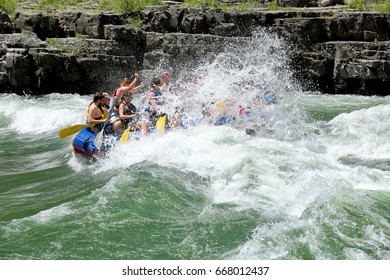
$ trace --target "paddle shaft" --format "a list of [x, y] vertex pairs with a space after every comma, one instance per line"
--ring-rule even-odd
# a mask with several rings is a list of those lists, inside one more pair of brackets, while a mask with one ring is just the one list
[[[103, 137], [104, 130], [107, 124], [107, 119], [104, 123], [103, 126], [100, 132], [96, 134], [95, 141], [94, 139], [94, 144], [96, 148], [100, 149], [101, 145], [102, 145]], [[112, 111], [114, 107], [115, 102], [115, 98], [112, 98], [109, 111], [108, 110], [107, 118], [108, 120], [109, 119]]]

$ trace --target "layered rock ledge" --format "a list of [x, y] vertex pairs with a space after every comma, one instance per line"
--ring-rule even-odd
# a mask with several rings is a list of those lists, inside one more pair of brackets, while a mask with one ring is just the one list
[[[140, 70], [147, 71], [159, 67], [168, 68], [173, 66], [174, 71], [180, 71], [184, 68], [188, 68], [201, 59], [211, 59], [221, 52], [226, 44], [237, 44], [250, 39], [254, 30], [261, 28], [267, 28], [292, 44], [288, 51], [292, 59], [296, 75], [309, 90], [317, 89], [326, 93], [376, 95], [390, 95], [390, 14], [318, 9], [279, 11], [254, 11], [246, 13], [234, 13], [216, 9], [192, 9], [179, 6], [150, 7], [136, 14], [99, 14], [75, 12], [48, 13], [19, 13], [12, 17], [0, 12], [0, 92], [43, 94], [54, 92], [76, 92], [89, 95], [94, 90], [105, 90], [114, 88], [121, 77]], [[138, 18], [142, 20], [142, 25], [136, 28], [129, 25], [130, 20]]]

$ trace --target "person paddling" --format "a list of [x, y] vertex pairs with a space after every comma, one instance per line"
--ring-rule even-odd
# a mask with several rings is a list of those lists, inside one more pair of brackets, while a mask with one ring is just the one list
[[146, 109], [145, 109], [149, 114], [149, 120], [151, 125], [154, 126], [159, 118], [164, 115], [166, 114], [164, 113], [159, 112], [159, 106], [163, 104], [161, 99], [162, 95], [160, 87], [161, 85], [161, 80], [157, 78], [156, 78], [152, 80], [151, 84], [150, 89], [146, 94], [146, 96], [148, 100], [148, 105]]
[[104, 123], [109, 122], [109, 120], [108, 116], [104, 116], [103, 102], [104, 96], [102, 92], [96, 92], [94, 95], [93, 100], [90, 104], [87, 111], [87, 123], [90, 124], [94, 124], [93, 128], [92, 126], [92, 130], [96, 135], [102, 128]]
[[[132, 125], [131, 130], [132, 131], [137, 130], [135, 129], [140, 129], [142, 130], [144, 134], [148, 134], [147, 123], [146, 121], [142, 121], [138, 119], [137, 110], [137, 109], [134, 104], [131, 103], [132, 99], [133, 99], [132, 94], [131, 92], [125, 92], [122, 98], [118, 109], [119, 117], [119, 121], [115, 122], [114, 125], [114, 131], [119, 131], [117, 130], [121, 129], [125, 130], [129, 125]], [[133, 126], [132, 123], [136, 123]]]
[[[148, 104], [145, 110], [149, 115], [149, 121], [151, 126], [156, 126], [158, 120], [162, 118], [163, 117], [167, 118], [169, 124], [171, 128], [177, 128], [179, 127], [179, 123], [176, 118], [170, 116], [169, 119], [168, 119], [168, 115], [165, 113], [160, 112], [160, 107], [165, 104], [164, 103], [162, 99], [162, 95], [161, 90], [162, 83], [160, 79], [156, 78], [152, 79], [150, 90], [145, 95], [148, 100]], [[164, 123], [165, 125], [165, 120]]]

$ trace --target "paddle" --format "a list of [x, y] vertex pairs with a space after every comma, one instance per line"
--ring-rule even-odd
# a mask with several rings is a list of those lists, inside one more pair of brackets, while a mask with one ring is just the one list
[[59, 138], [62, 139], [67, 137], [78, 132], [82, 129], [89, 126], [93, 126], [93, 124], [77, 124], [69, 127], [64, 128], [59, 131]]
[[[100, 132], [96, 134], [94, 142], [95, 147], [99, 149], [100, 149], [101, 146], [103, 141], [103, 136], [104, 130], [107, 124], [107, 122], [104, 122], [103, 126]], [[116, 98], [112, 98], [110, 105], [110, 108], [108, 112], [107, 118], [109, 118], [114, 107], [115, 99]]]
[[156, 125], [156, 129], [160, 132], [164, 132], [166, 123], [166, 115], [165, 115], [161, 117], [157, 120]]
[[131, 127], [132, 126], [128, 126], [128, 127], [123, 133], [121, 137], [119, 142], [122, 143], [124, 143], [128, 140], [129, 134]]
[[128, 125], [128, 126], [122, 134], [122, 135], [119, 141], [120, 143], [124, 143], [127, 142], [129, 136], [129, 132], [130, 132], [132, 126], [137, 122], [137, 118], [133, 118], [133, 119]]

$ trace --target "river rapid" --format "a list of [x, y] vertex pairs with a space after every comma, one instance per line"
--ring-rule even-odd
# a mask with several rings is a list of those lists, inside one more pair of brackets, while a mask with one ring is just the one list
[[[76, 158], [71, 149], [72, 137], [59, 139], [58, 130], [85, 121], [85, 111], [92, 99], [92, 95], [54, 93], [44, 96], [21, 96], [0, 93], [0, 259], [144, 259], [188, 259], [270, 259], [274, 260], [299, 259], [390, 259], [390, 97], [331, 95], [303, 91], [295, 81], [285, 53], [286, 43], [272, 34], [260, 31], [247, 46], [228, 48], [214, 60], [197, 67], [190, 73], [180, 73], [175, 76], [172, 88], [181, 89], [180, 94], [164, 93], [167, 98], [166, 113], [183, 107], [182, 119], [187, 124], [186, 128], [130, 138], [128, 142], [115, 145], [108, 155], [94, 163]], [[231, 108], [245, 107], [251, 114], [222, 125], [215, 125], [221, 116], [234, 114]], [[271, 90], [278, 104], [266, 105], [256, 103], [263, 93]], [[142, 92], [135, 95], [134, 105], [141, 107], [143, 103]], [[198, 80], [183, 87], [193, 74]], [[247, 128], [255, 130], [256, 135], [246, 134]]]

